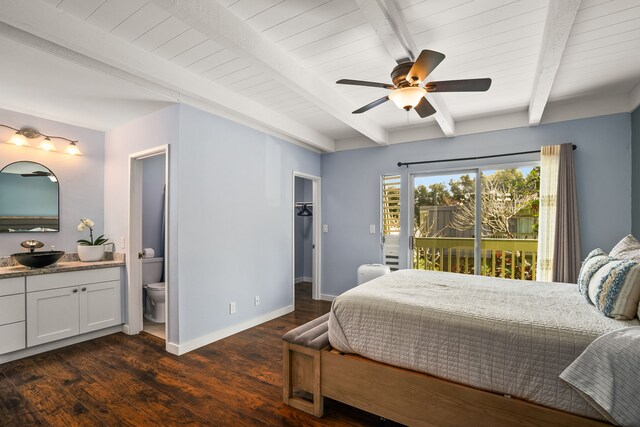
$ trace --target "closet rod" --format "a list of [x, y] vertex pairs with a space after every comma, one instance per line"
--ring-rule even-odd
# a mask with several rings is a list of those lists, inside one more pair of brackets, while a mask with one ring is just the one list
[[[456, 161], [475, 160], [490, 158], [507, 157], [507, 156], [522, 155], [527, 154], [540, 153], [540, 150], [533, 150], [531, 151], [527, 151], [501, 154], [481, 156], [474, 157], [458, 158], [444, 159], [424, 161], [408, 162], [398, 162], [397, 165], [399, 167], [406, 166], [407, 168], [411, 165], [436, 163]], [[572, 146], [573, 150], [577, 150], [577, 146], [574, 143]]]

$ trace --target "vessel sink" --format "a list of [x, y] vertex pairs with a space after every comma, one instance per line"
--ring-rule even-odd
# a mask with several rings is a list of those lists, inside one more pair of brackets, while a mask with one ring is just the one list
[[18, 263], [24, 266], [36, 268], [43, 268], [55, 263], [66, 253], [63, 251], [41, 251], [37, 252], [32, 252], [16, 253], [11, 255]]

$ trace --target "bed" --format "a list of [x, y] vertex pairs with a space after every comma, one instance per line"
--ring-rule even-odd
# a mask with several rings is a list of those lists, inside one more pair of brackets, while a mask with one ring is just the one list
[[[419, 424], [436, 411], [442, 411], [435, 419], [448, 419], [452, 425], [474, 416], [490, 420], [487, 424], [523, 422], [538, 425], [598, 425], [603, 418], [582, 396], [558, 377], [597, 337], [619, 329], [640, 324], [637, 320], [615, 320], [604, 316], [578, 293], [574, 284], [529, 282], [417, 270], [401, 270], [347, 291], [335, 300], [328, 318], [328, 345], [315, 360], [318, 395], [330, 397], [383, 416], [410, 424]], [[421, 413], [415, 406], [428, 406]], [[285, 351], [285, 360], [293, 353]]]

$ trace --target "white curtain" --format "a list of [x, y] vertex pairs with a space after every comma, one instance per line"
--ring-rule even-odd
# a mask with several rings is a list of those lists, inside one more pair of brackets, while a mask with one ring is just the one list
[[553, 265], [555, 246], [557, 207], [558, 180], [560, 164], [560, 145], [554, 145], [552, 146], [543, 146], [541, 152], [540, 185], [539, 214], [538, 237], [538, 249], [537, 272], [536, 280], [546, 282], [553, 281]]

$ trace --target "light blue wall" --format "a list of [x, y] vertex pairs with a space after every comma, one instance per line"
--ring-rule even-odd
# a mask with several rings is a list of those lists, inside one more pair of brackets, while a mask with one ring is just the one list
[[[180, 235], [177, 245], [180, 256], [179, 267], [180, 343], [201, 339], [233, 326], [291, 306], [293, 302], [293, 223], [294, 217], [293, 170], [319, 176], [321, 155], [253, 129], [184, 105], [180, 109], [179, 177], [178, 192], [180, 201], [178, 224]], [[236, 302], [237, 314], [229, 315], [229, 302]], [[260, 295], [261, 305], [254, 306], [255, 295]]]
[[632, 120], [632, 177], [633, 181], [632, 186], [632, 213], [633, 217], [632, 232], [638, 238], [640, 238], [640, 106], [631, 114]]
[[[313, 221], [311, 216], [301, 216], [295, 215], [295, 243], [296, 247], [295, 260], [295, 279], [311, 278], [312, 274], [312, 229]], [[312, 180], [299, 177], [295, 177], [295, 202], [311, 202], [313, 197], [312, 192]], [[309, 205], [308, 209], [313, 212], [313, 207]]]
[[[169, 242], [168, 282], [172, 284], [167, 289], [169, 303], [167, 308], [171, 319], [167, 338], [170, 343], [179, 344], [178, 332], [180, 319], [178, 313], [178, 252], [177, 248], [178, 234], [177, 222], [178, 186], [177, 179], [178, 175], [179, 105], [177, 104], [165, 108], [106, 132], [105, 155], [105, 189], [104, 194], [105, 216], [105, 234], [114, 240], [120, 253], [126, 250], [120, 247], [121, 238], [128, 236], [129, 176], [129, 155], [135, 153], [165, 145], [169, 146], [169, 223], [168, 244]], [[128, 260], [137, 254], [127, 254]]]
[[[0, 128], [0, 169], [11, 163], [18, 161], [30, 161], [42, 164], [51, 170], [56, 176], [59, 182], [60, 194], [60, 231], [43, 233], [0, 233], [0, 257], [24, 250], [20, 245], [23, 240], [34, 239], [44, 242], [46, 250], [51, 246], [67, 252], [76, 252], [78, 238], [87, 238], [89, 234], [76, 231], [81, 218], [91, 218], [96, 224], [95, 231], [99, 236], [104, 231], [104, 133], [97, 131], [49, 120], [38, 117], [0, 109], [0, 123], [12, 126], [16, 128], [31, 127], [48, 134], [63, 136], [78, 141], [78, 146], [84, 156], [72, 156], [58, 152], [48, 152], [34, 148], [22, 147], [4, 143], [14, 132], [9, 129]], [[54, 143], [61, 152], [67, 147], [65, 142], [54, 139]]]
[[142, 231], [142, 240], [144, 248], [150, 248], [154, 249], [156, 257], [164, 257], [164, 240], [162, 235], [164, 232], [163, 221], [164, 199], [165, 169], [165, 155], [158, 155], [142, 160], [143, 170], [143, 189], [142, 208], [143, 212]]
[[[324, 154], [322, 158], [322, 190], [323, 223], [329, 225], [329, 233], [323, 233], [322, 247], [323, 265], [322, 294], [337, 295], [355, 286], [357, 266], [364, 263], [381, 262], [380, 234], [369, 234], [369, 224], [380, 224], [380, 175], [385, 174], [402, 174], [401, 218], [404, 236], [400, 246], [406, 248], [408, 192], [408, 172], [412, 173], [487, 165], [489, 160], [460, 162], [398, 168], [396, 162], [402, 162], [478, 156], [519, 151], [538, 150], [541, 146], [571, 142], [579, 146], [575, 154], [583, 256], [597, 246], [607, 250], [631, 230], [631, 116], [627, 113], [614, 115], [456, 137], [452, 139], [441, 139]], [[515, 161], [540, 159], [535, 155], [494, 159], [493, 164], [502, 164]], [[402, 251], [401, 265], [406, 266], [406, 251]]]

